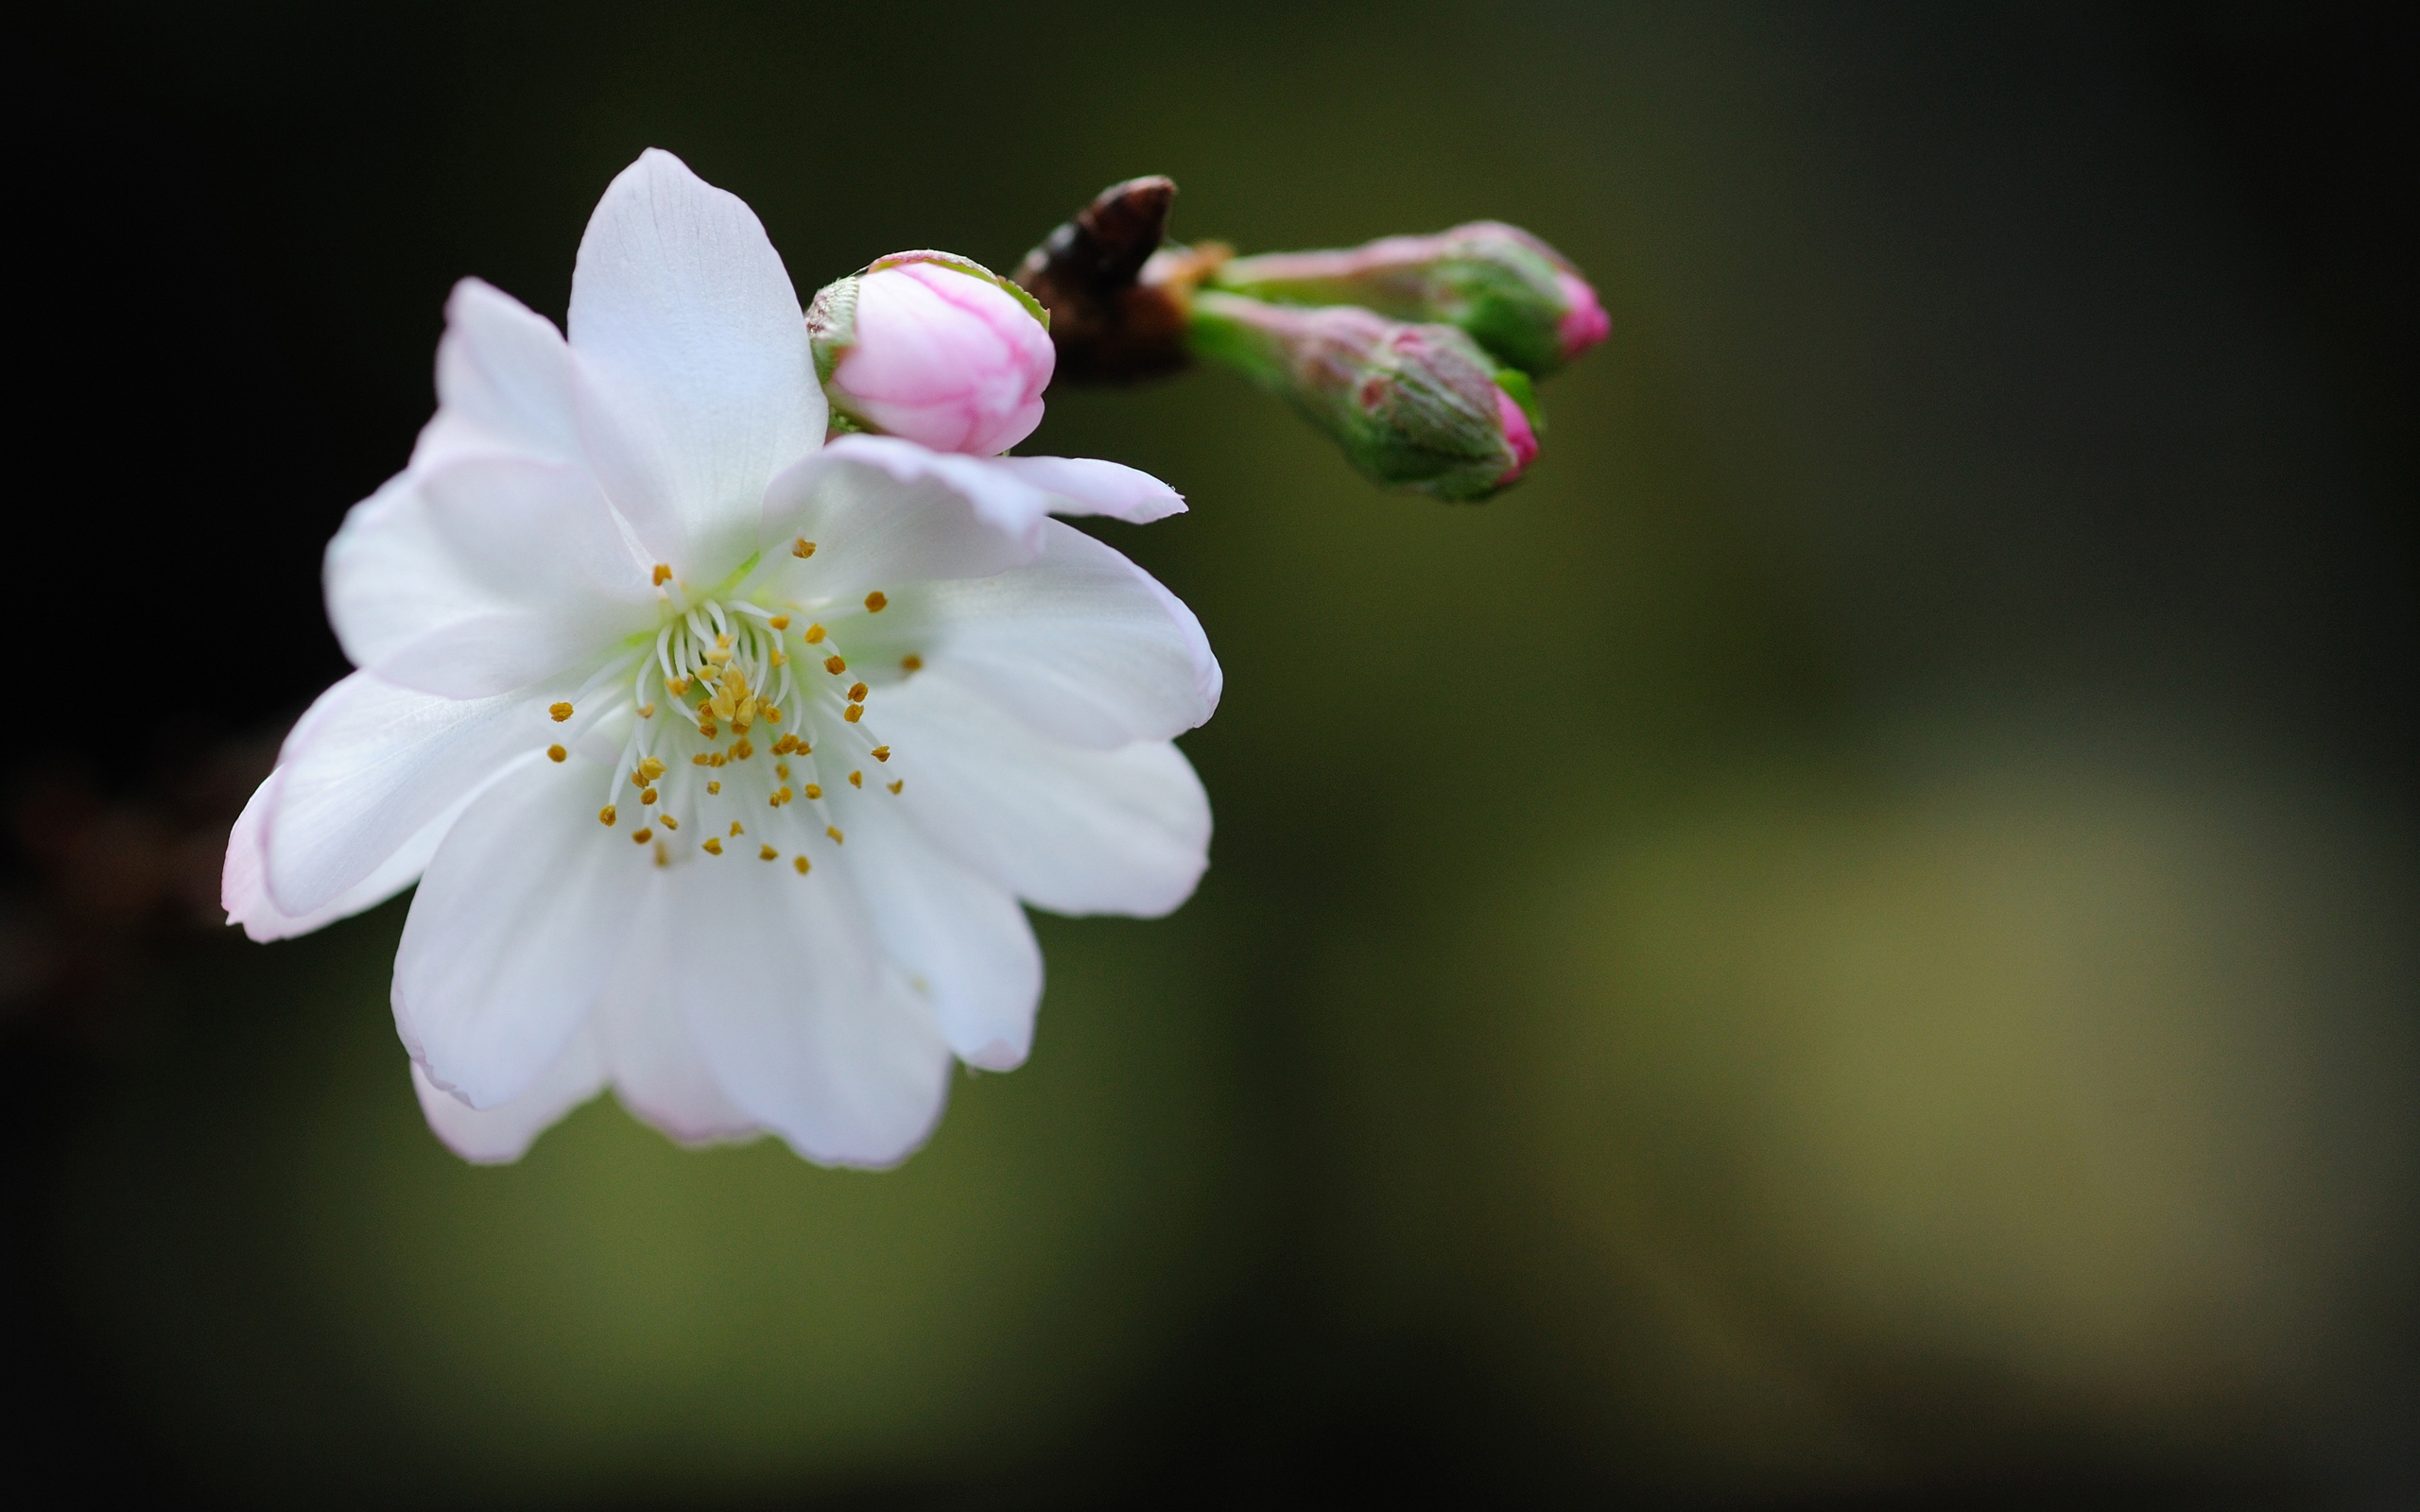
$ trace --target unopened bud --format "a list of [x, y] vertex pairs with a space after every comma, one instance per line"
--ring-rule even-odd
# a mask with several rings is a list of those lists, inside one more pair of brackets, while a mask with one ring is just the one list
[[1192, 301], [1191, 345], [1201, 356], [1232, 367], [1288, 401], [1334, 438], [1357, 468], [1375, 480], [1459, 502], [1480, 500], [1517, 480], [1537, 455], [1536, 419], [1528, 380], [1519, 370], [1501, 368], [1470, 337], [1452, 325], [1396, 322], [1358, 307], [1292, 308], [1220, 292], [1203, 291]]
[[1432, 235], [1389, 237], [1351, 249], [1258, 255], [1228, 261], [1211, 275], [1215, 286], [1273, 302], [1294, 305], [1359, 305], [1398, 320], [1454, 324], [1505, 362], [1535, 376], [1550, 372], [1608, 335], [1611, 322], [1593, 290], [1563, 254], [1527, 232], [1500, 222], [1475, 222]]
[[815, 363], [838, 425], [905, 438], [934, 450], [988, 455], [1002, 452], [1033, 432], [1045, 411], [1043, 396], [1057, 361], [1046, 314], [1029, 294], [969, 259], [937, 251], [908, 251], [879, 259], [861, 273], [828, 285], [816, 295], [806, 318]]

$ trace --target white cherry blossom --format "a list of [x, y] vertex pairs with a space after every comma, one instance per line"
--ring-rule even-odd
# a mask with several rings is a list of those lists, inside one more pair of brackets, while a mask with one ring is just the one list
[[1043, 966], [1020, 902], [1058, 912], [1164, 915], [1187, 898], [1206, 864], [1206, 797], [1171, 737], [1209, 717], [1221, 676], [1195, 616], [1138, 567], [1051, 513], [1150, 521], [1184, 507], [1165, 484], [1107, 461], [940, 455], [896, 438], [849, 436], [831, 443], [796, 291], [753, 214], [654, 150], [613, 181], [580, 244], [565, 335], [503, 293], [468, 280], [453, 293], [438, 358], [439, 406], [404, 472], [351, 512], [326, 557], [329, 613], [355, 670], [305, 713], [230, 837], [225, 906], [256, 940], [302, 934], [418, 884], [396, 960], [392, 1007], [423, 1106], [440, 1137], [471, 1160], [511, 1160], [562, 1113], [610, 1085], [631, 1111], [685, 1143], [775, 1133], [816, 1161], [884, 1166], [912, 1151], [940, 1116], [953, 1057], [991, 1070], [1019, 1065], [1030, 1046]]

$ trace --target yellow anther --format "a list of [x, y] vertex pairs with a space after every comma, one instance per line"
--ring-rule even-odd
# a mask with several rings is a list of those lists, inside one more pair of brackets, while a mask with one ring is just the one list
[[877, 762], [887, 763], [890, 755], [890, 748], [887, 746], [878, 746], [872, 748], [870, 753]]
[[788, 793], [786, 788], [778, 789], [769, 796], [769, 806], [778, 808], [782, 806]]
[[866, 609], [871, 612], [879, 612], [888, 605], [887, 597], [880, 590], [869, 593], [864, 601]]
[[776, 631], [786, 630], [790, 623], [790, 617], [786, 614], [777, 614], [770, 617], [768, 622], [769, 626]]
[[644, 789], [640, 795], [642, 805], [652, 805], [657, 801], [658, 796], [657, 790], [651, 786]]
[[901, 794], [904, 784], [904, 779], [893, 781], [888, 784], [889, 791], [894, 795]]
[[652, 782], [666, 770], [666, 764], [660, 759], [650, 755], [643, 759], [639, 765], [638, 771], [648, 782]]
[[795, 748], [796, 754], [806, 755], [812, 754], [812, 747], [802, 737]]
[[798, 743], [796, 735], [786, 733], [777, 740], [772, 748], [777, 755], [786, 755], [796, 749]]
[[822, 791], [819, 784], [809, 782], [804, 786], [804, 794], [811, 801], [820, 799], [822, 795]]
[[599, 821], [608, 828], [615, 824], [617, 816], [615, 808], [612, 805], [608, 805], [600, 809], [598, 816]]
[[702, 737], [715, 740], [719, 734], [719, 724], [710, 716], [701, 718], [699, 729]]
[[770, 665], [776, 668], [786, 664], [788, 658], [787, 653], [779, 646], [774, 646], [771, 651]]
[[821, 644], [825, 636], [824, 627], [819, 623], [812, 623], [803, 634], [804, 639], [808, 644]]
[[864, 711], [864, 705], [852, 703], [845, 708], [843, 717], [846, 722], [853, 723], [858, 722]]
[[769, 723], [779, 723], [783, 716], [783, 712], [778, 705], [768, 704], [760, 706], [759, 713], [762, 718]]
[[662, 822], [667, 831], [676, 831], [679, 827], [676, 817], [667, 814], [660, 816]]
[[911, 673], [920, 670], [923, 665], [922, 657], [911, 652], [904, 657], [901, 663], [904, 669]]
[[559, 744], [548, 746], [546, 753], [551, 761], [559, 764], [565, 761], [568, 753], [565, 747]]
[[755, 753], [750, 742], [743, 738], [735, 742], [732, 748], [732, 753], [735, 758], [743, 761], [749, 759]]
[[836, 654], [827, 658], [823, 664], [828, 674], [838, 676], [846, 670], [846, 663], [843, 658]]
[[685, 676], [673, 679], [666, 682], [667, 691], [676, 697], [684, 696], [689, 688], [691, 679]]
[[826, 834], [837, 844], [844, 843], [844, 834], [835, 827], [827, 826]]
[[656, 707], [652, 702], [647, 704], [639, 705], [636, 710], [638, 716], [643, 719], [651, 718]]
[[701, 849], [708, 853], [717, 855], [723, 853], [723, 847], [719, 837], [710, 837], [702, 843]]
[[653, 567], [652, 583], [656, 586], [661, 586], [669, 580], [673, 575], [671, 567], [667, 564], [659, 563]]
[[863, 785], [863, 775], [861, 770], [853, 770], [849, 775], [849, 781], [852, 786], [861, 789]]
[[792, 775], [791, 769], [786, 762], [778, 762], [775, 768], [777, 777], [785, 781], [788, 780]]
[[744, 833], [743, 826], [735, 820], [731, 823], [729, 831], [730, 835], [735, 837]]
[[553, 720], [558, 723], [564, 722], [571, 718], [574, 713], [574, 706], [568, 702], [556, 702], [550, 706], [548, 712]]
[[634, 843], [644, 844], [652, 838], [652, 832], [645, 827], [633, 832], [631, 837]]
[[760, 859], [769, 862], [778, 859], [779, 853], [775, 849], [769, 845], [760, 846]]
[[711, 753], [700, 752], [692, 756], [693, 765], [703, 766], [709, 765], [711, 760]]
[[707, 782], [707, 792], [711, 795], [718, 795], [720, 790], [719, 781]]
[[726, 756], [722, 751], [709, 752], [709, 766], [718, 768], [726, 765]]
[[629, 780], [632, 786], [644, 788], [648, 785], [648, 780], [643, 767], [633, 770], [630, 775]]
[[811, 558], [818, 549], [816, 543], [798, 537], [794, 541], [791, 550], [793, 556], [802, 559]]
[[793, 865], [797, 874], [805, 875], [811, 870], [811, 865], [807, 857], [802, 854], [794, 858]]
[[868, 685], [860, 680], [850, 688], [847, 695], [848, 699], [853, 702], [863, 701], [869, 691]]
[[736, 704], [733, 720], [735, 729], [744, 730], [753, 722], [758, 711], [753, 695], [742, 696]]

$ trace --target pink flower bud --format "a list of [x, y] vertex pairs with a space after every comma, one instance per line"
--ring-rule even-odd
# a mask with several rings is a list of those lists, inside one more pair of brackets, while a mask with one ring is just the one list
[[1561, 252], [1524, 230], [1485, 220], [1426, 236], [1390, 236], [1349, 249], [1263, 254], [1228, 260], [1210, 272], [1210, 285], [1278, 304], [1305, 306], [1359, 305], [1398, 320], [1452, 324], [1466, 332], [1501, 361], [1534, 376], [1547, 374], [1610, 335], [1611, 321], [1593, 289]]
[[1611, 319], [1586, 281], [1568, 271], [1557, 270], [1555, 281], [1564, 299], [1566, 308], [1558, 324], [1562, 358], [1567, 361], [1605, 339], [1611, 333]]
[[1394, 322], [1358, 306], [1341, 305], [1305, 309], [1204, 289], [1191, 297], [1188, 344], [1195, 354], [1237, 370], [1264, 388], [1282, 396], [1338, 441], [1353, 464], [1381, 484], [1409, 488], [1457, 503], [1482, 500], [1520, 478], [1540, 452], [1531, 385], [1524, 372], [1499, 365], [1475, 339], [1452, 324]]
[[1495, 405], [1506, 441], [1514, 455], [1512, 464], [1496, 480], [1496, 487], [1505, 487], [1517, 480], [1535, 458], [1540, 449], [1535, 433], [1524, 409], [1503, 387], [1497, 387], [1495, 393]]
[[820, 291], [807, 318], [818, 367], [835, 411], [860, 428], [910, 439], [932, 450], [987, 455], [1001, 453], [1030, 434], [1040, 421], [1056, 358], [1046, 318], [1028, 295], [970, 260], [936, 252], [909, 252], [880, 259], [862, 273]]

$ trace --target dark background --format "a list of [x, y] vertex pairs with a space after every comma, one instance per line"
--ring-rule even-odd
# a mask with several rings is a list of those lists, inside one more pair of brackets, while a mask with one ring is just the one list
[[[252, 6], [52, 16], [17, 52], [12, 550], [20, 723], [0, 753], [11, 827], [0, 930], [7, 1474], [43, 1495], [268, 1503], [956, 1505], [1567, 1497], [1666, 1506], [2404, 1505], [2420, 1491], [2420, 1010], [2414, 839], [2415, 51], [2410, 26], [2317, 8], [953, 7]], [[755, 206], [803, 293], [890, 249], [937, 245], [1003, 266], [1103, 183], [1144, 171], [1178, 179], [1177, 234], [1276, 250], [1499, 216], [1539, 232], [1591, 273], [1615, 318], [1613, 341], [1545, 387], [1546, 455], [1519, 490], [1470, 510], [1373, 492], [1314, 434], [1221, 373], [1054, 398], [1029, 450], [1114, 456], [1172, 481], [1193, 513], [1112, 538], [1195, 606], [1228, 672], [1225, 707], [1187, 742], [1220, 823], [1202, 893], [1168, 922], [1041, 920], [1051, 977], [1032, 1064], [963, 1083], [935, 1143], [893, 1175], [819, 1172], [775, 1147], [683, 1154], [601, 1102], [501, 1171], [462, 1167], [420, 1127], [384, 999], [402, 903], [275, 948], [229, 939], [210, 910], [225, 824], [300, 707], [344, 670], [319, 604], [318, 558], [345, 508], [399, 467], [424, 420], [444, 291], [477, 273], [560, 320], [580, 226], [607, 180], [655, 145]]]

